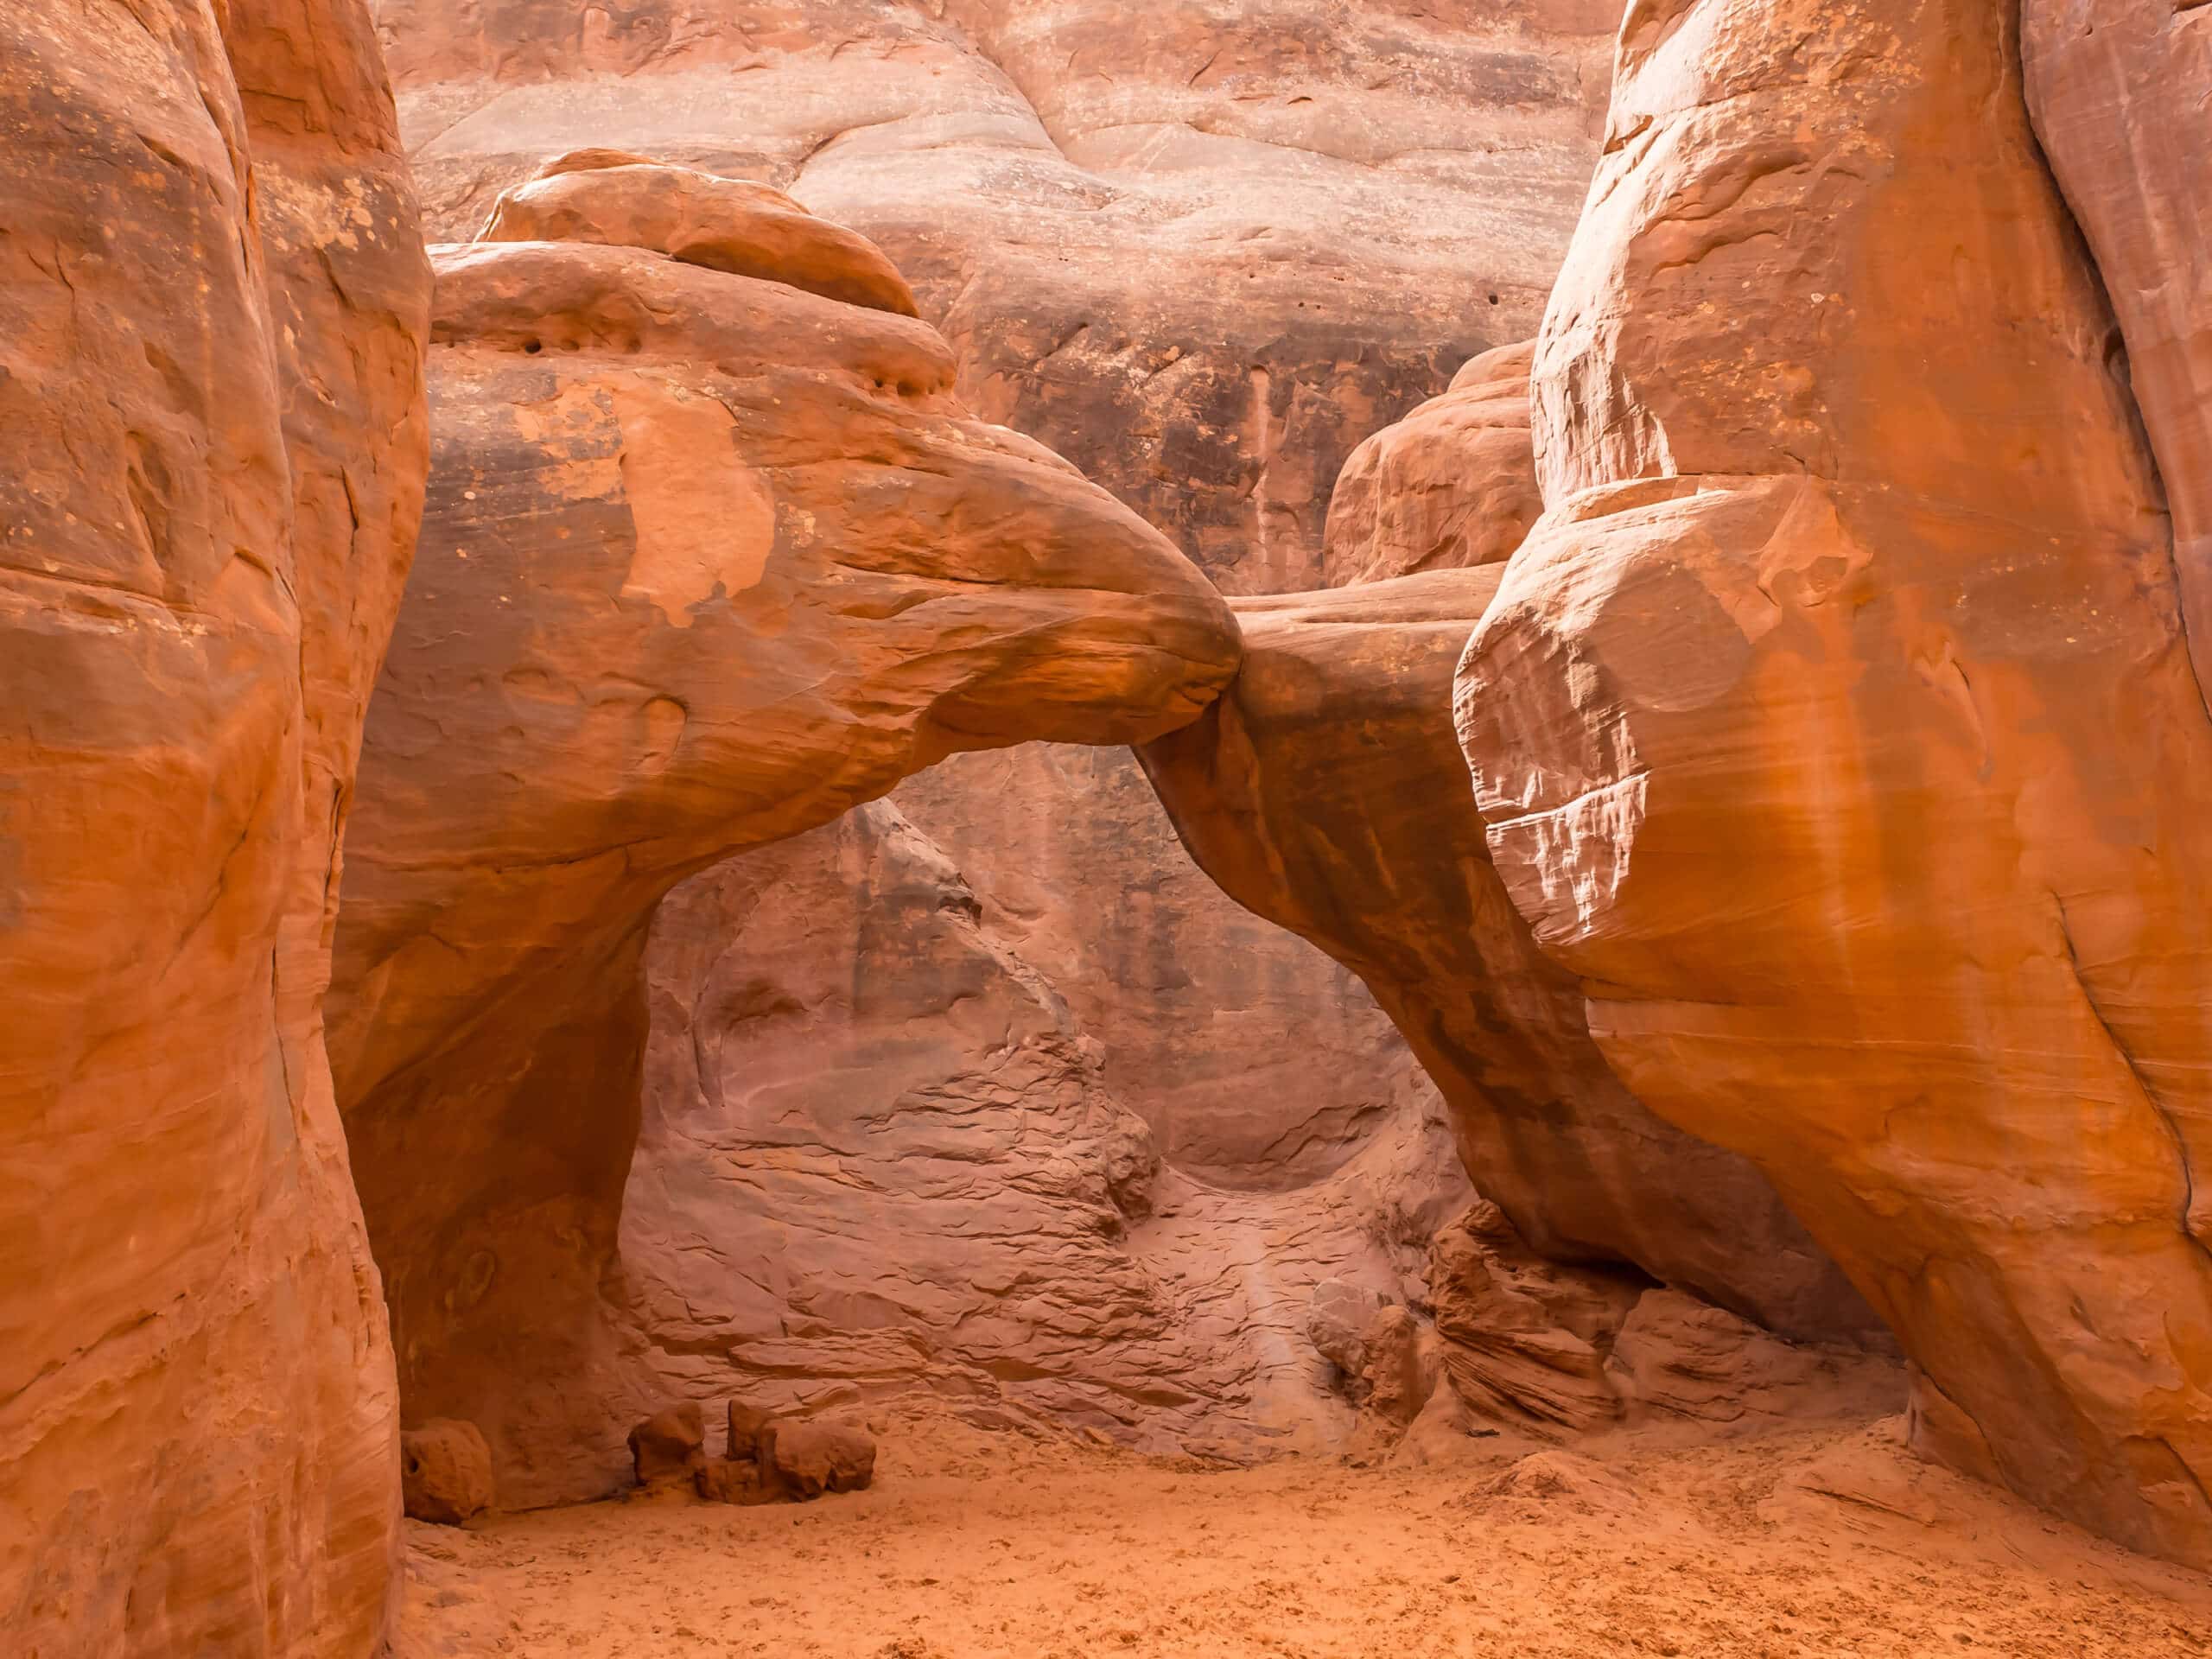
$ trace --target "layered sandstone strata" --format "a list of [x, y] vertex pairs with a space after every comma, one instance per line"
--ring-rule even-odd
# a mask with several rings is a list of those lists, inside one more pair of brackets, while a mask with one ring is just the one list
[[[1461, 670], [1459, 717], [1497, 868], [1541, 947], [1580, 978], [1597, 1044], [1638, 1098], [1688, 1130], [1751, 1156], [1897, 1332], [1915, 1364], [1921, 1446], [2139, 1548], [2212, 1562], [2212, 1131], [2203, 989], [2212, 963], [2212, 733], [2186, 627], [2199, 573], [2177, 558], [2155, 454], [2184, 465], [2166, 484], [2189, 524], [2192, 255], [2177, 255], [2174, 287], [2145, 285], [2205, 113], [2157, 97], [2156, 41], [2182, 52], [2200, 22], [2157, 6], [2101, 41], [2052, 24], [2097, 9], [2029, 6], [2039, 115], [2090, 234], [2084, 245], [2030, 129], [2015, 8], [1994, 0], [1703, 0], [1632, 8], [1624, 24], [1606, 156], [1538, 345], [1535, 443], [1548, 513], [1511, 564]], [[2137, 402], [2107, 289], [2146, 353]]]
[[[787, 242], [806, 287], [694, 261], [797, 205], [622, 156], [594, 152], [555, 166], [501, 215], [504, 229], [543, 229], [521, 209], [557, 186], [570, 238], [440, 249], [430, 377], [436, 440], [422, 547], [370, 720], [340, 939], [332, 1050], [359, 1185], [389, 1292], [409, 1413], [476, 1421], [500, 1456], [503, 1495], [531, 1491], [505, 1429], [528, 1382], [551, 1385], [590, 1363], [638, 1119], [646, 1017], [640, 953], [654, 906], [683, 878], [734, 853], [817, 826], [950, 753], [1034, 740], [1138, 741], [1192, 719], [1232, 671], [1237, 639], [1219, 596], [1157, 532], [1036, 443], [973, 418], [953, 394], [950, 348], [899, 307], [857, 306], [822, 294], [827, 232]], [[679, 195], [728, 232], [719, 242], [661, 209]], [[873, 249], [848, 274], [882, 283]]]
[[0, 1623], [12, 1650], [66, 1655], [363, 1655], [386, 1634], [398, 1514], [396, 1400], [383, 1311], [347, 1171], [321, 1031], [336, 869], [365, 698], [398, 601], [422, 498], [426, 445], [422, 377], [429, 280], [387, 84], [365, 11], [351, 0], [148, 0], [10, 10], [0, 19], [0, 169], [9, 217], [0, 251]]
[[[379, 0], [411, 147], [434, 221], [448, 237], [474, 236], [500, 190], [527, 177], [544, 156], [582, 144], [622, 144], [771, 183], [883, 245], [954, 349], [960, 396], [976, 412], [1039, 436], [1178, 541], [1226, 590], [1259, 592], [1320, 586], [1332, 485], [1355, 445], [1444, 385], [1471, 354], [1533, 334], [1593, 162], [1619, 0], [1408, 0], [1131, 6], [1103, 0], [721, 0], [715, 3]], [[955, 759], [899, 790], [900, 808], [961, 866], [998, 931], [1071, 1002], [1118, 1096], [1147, 1121], [1167, 1160], [1216, 1183], [1295, 1185], [1357, 1155], [1366, 1134], [1421, 1093], [1420, 1071], [1356, 979], [1322, 955], [1239, 910], [1188, 863], [1138, 769], [1125, 753], [1031, 747]]]
[[[947, 856], [887, 803], [874, 803], [805, 836], [728, 861], [677, 887], [656, 912], [646, 956], [650, 1022], [640, 1131], [621, 1212], [616, 1340], [588, 1385], [605, 1392], [584, 1444], [600, 1478], [620, 1474], [619, 1426], [658, 1399], [731, 1395], [773, 1411], [901, 1408], [923, 1395], [982, 1426], [1080, 1427], [1163, 1454], [1239, 1457], [1333, 1446], [1351, 1427], [1324, 1361], [1300, 1335], [1316, 1284], [1355, 1284], [1399, 1304], [1424, 1303], [1427, 1241], [1471, 1196], [1435, 1096], [1367, 1127], [1356, 1156], [1287, 1192], [1233, 1192], [1192, 1180], [1163, 1162], [1148, 1127], [1104, 1082], [1099, 1046], [1052, 985], [998, 931]], [[572, 1379], [531, 1434], [573, 1431]]]

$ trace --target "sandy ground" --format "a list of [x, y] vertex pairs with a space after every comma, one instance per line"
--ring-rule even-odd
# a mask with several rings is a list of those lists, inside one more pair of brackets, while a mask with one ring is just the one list
[[667, 1500], [619, 1502], [498, 1518], [466, 1531], [410, 1524], [410, 1581], [400, 1659], [505, 1655], [613, 1659], [768, 1655], [894, 1659], [1069, 1659], [1103, 1655], [1202, 1659], [1657, 1655], [1713, 1659], [1909, 1659], [1979, 1652], [2027, 1659], [2139, 1659], [2212, 1654], [2212, 1582], [2103, 1545], [1986, 1488], [1919, 1465], [1899, 1449], [1897, 1420], [1789, 1425], [1719, 1443], [1630, 1430], [1561, 1452], [1499, 1437], [1471, 1440], [1421, 1467], [1301, 1459], [1219, 1471], [918, 1421], [887, 1422], [876, 1488], [806, 1505], [740, 1509]]

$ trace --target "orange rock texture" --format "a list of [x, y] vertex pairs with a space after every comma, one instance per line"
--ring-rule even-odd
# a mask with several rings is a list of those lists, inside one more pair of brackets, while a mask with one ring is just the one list
[[[1593, 163], [1619, 0], [1249, 0], [1234, 6], [1128, 5], [1105, 0], [720, 0], [716, 3], [381, 0], [378, 10], [430, 219], [445, 237], [474, 237], [501, 192], [563, 149], [618, 144], [771, 184], [884, 247], [953, 350], [958, 394], [975, 412], [1039, 437], [1164, 531], [1228, 592], [1319, 587], [1332, 485], [1355, 445], [1436, 392], [1478, 352], [1533, 335]], [[1103, 1050], [1108, 1084], [1150, 1124], [1167, 1161], [1213, 1181], [1296, 1181], [1357, 1154], [1363, 1134], [1424, 1091], [1418, 1068], [1353, 976], [1315, 950], [1241, 911], [1189, 863], [1133, 759], [1122, 751], [1028, 747], [954, 759], [899, 790], [899, 809], [961, 868], [1000, 933], [1054, 984]]]
[[1424, 1302], [1427, 1241], [1471, 1196], [1435, 1098], [1367, 1126], [1351, 1157], [1282, 1191], [1233, 1191], [1192, 1179], [1162, 1158], [1149, 1127], [1104, 1082], [1098, 1046], [1052, 985], [993, 925], [950, 860], [886, 801], [804, 836], [729, 861], [679, 887], [657, 912], [645, 957], [650, 1019], [640, 1134], [623, 1201], [613, 1340], [588, 1380], [606, 1402], [578, 1413], [575, 1382], [509, 1411], [510, 1438], [581, 1446], [601, 1476], [619, 1470], [619, 1427], [659, 1399], [739, 1397], [776, 1412], [882, 1406], [924, 1394], [978, 1425], [1081, 1428], [1163, 1454], [1236, 1458], [1336, 1445], [1354, 1425], [1325, 1363], [1301, 1333], [1317, 1285], [1350, 1281], [1396, 1304]]
[[[358, 1178], [389, 1294], [409, 1414], [476, 1421], [499, 1456], [503, 1501], [533, 1491], [502, 1430], [520, 1381], [575, 1374], [594, 1343], [638, 1117], [645, 1009], [639, 957], [653, 907], [681, 879], [734, 852], [818, 826], [951, 752], [1032, 741], [1136, 742], [1192, 720], [1233, 671], [1238, 640], [1223, 601], [1158, 532], [1038, 444], [972, 417], [954, 394], [951, 351], [897, 304], [880, 255], [827, 226], [799, 235], [790, 202], [700, 175], [594, 152], [523, 188], [493, 228], [546, 230], [556, 187], [568, 238], [441, 248], [429, 376], [436, 443], [421, 549], [369, 723], [340, 937], [331, 1047]], [[761, 248], [791, 249], [804, 286], [761, 275]], [[836, 285], [890, 305], [861, 306], [815, 291]], [[842, 274], [824, 249], [857, 250]], [[742, 244], [754, 274], [726, 269]]]
[[421, 505], [427, 445], [422, 368], [430, 282], [388, 86], [365, 12], [352, 0], [92, 0], [0, 16], [0, 1623], [10, 1652], [67, 1655], [364, 1655], [387, 1634], [398, 1521], [396, 1393], [385, 1325], [332, 1095], [321, 1029], [337, 871], [365, 699], [398, 602]]
[[2031, 126], [2018, 8], [1992, 0], [1697, 0], [1632, 6], [1624, 22], [1605, 158], [1537, 345], [1534, 441], [1547, 513], [1510, 566], [1460, 671], [1458, 717], [1497, 869], [1540, 945], [1580, 979], [1596, 1043], [1637, 1097], [1685, 1129], [1750, 1156], [1897, 1334], [1915, 1367], [1918, 1444], [2139, 1549], [2212, 1563], [2212, 1060], [2202, 1004], [2212, 959], [2212, 730], [2190, 647], [2196, 564], [2177, 561], [2167, 493], [2188, 536], [2203, 469], [2187, 465], [2202, 408], [2202, 245], [2172, 255], [2173, 283], [2146, 286], [2207, 153], [2205, 106], [2175, 95], [2204, 22], [2168, 5], [2135, 9], [2091, 39], [2096, 6], [2027, 6], [2029, 79], [2057, 181]]
[[1467, 1171], [1532, 1248], [1555, 1260], [1624, 1262], [1795, 1337], [1864, 1338], [1878, 1328], [1866, 1306], [1751, 1163], [1657, 1118], [1621, 1084], [1590, 1038], [1580, 986], [1538, 949], [1492, 863], [1451, 721], [1452, 680], [1468, 634], [1497, 590], [1504, 568], [1495, 563], [1300, 595], [1232, 601], [1245, 640], [1244, 661], [1229, 692], [1195, 724], [1146, 746], [1144, 763], [1193, 856], [1239, 902], [1310, 939], [1357, 973], [1391, 1015], [1445, 1096]]
[[1446, 391], [1360, 444], [1349, 458], [1330, 497], [1320, 586], [1337, 587], [1437, 569], [1471, 568], [1508, 559], [1542, 512], [1535, 474], [1529, 412], [1529, 374], [1534, 343], [1521, 342], [1485, 352], [1460, 368]]
[[2025, 0], [2021, 16], [2026, 92], [2036, 135], [2093, 254], [2126, 344], [2131, 388], [2145, 425], [2172, 516], [2175, 556], [2193, 659], [2202, 680], [2212, 633], [2212, 243], [2204, 232], [2204, 204], [2212, 193], [2212, 113], [2205, 100], [2212, 79], [2212, 15], [2200, 0], [2161, 0], [2140, 7], [2119, 0]]

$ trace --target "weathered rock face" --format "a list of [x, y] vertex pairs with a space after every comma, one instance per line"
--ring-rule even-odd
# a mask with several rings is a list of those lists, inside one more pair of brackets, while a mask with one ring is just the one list
[[0, 165], [9, 220], [0, 251], [0, 1628], [41, 1655], [359, 1655], [378, 1645], [387, 1618], [399, 1502], [391, 1357], [332, 1099], [321, 1029], [334, 864], [367, 688], [397, 606], [422, 494], [427, 270], [388, 90], [365, 12], [348, 0], [157, 1], [12, 10], [0, 22]]
[[[1355, 444], [1437, 391], [1472, 353], [1532, 334], [1592, 165], [1619, 0], [1469, 0], [1133, 7], [1096, 0], [856, 0], [481, 3], [383, 0], [379, 9], [432, 220], [454, 237], [475, 234], [499, 190], [530, 175], [543, 156], [579, 144], [622, 143], [766, 181], [873, 238], [893, 255], [955, 350], [961, 397], [982, 415], [1039, 437], [1168, 533], [1229, 591], [1319, 587], [1330, 488]], [[1107, 1084], [1151, 1125], [1166, 1159], [1213, 1182], [1306, 1181], [1357, 1153], [1365, 1126], [1407, 1106], [1425, 1086], [1387, 1020], [1342, 967], [1239, 909], [1192, 867], [1128, 754], [1033, 747], [954, 760], [900, 788], [900, 809], [961, 866], [997, 931], [1066, 998], [1103, 1052]]]
[[1457, 1398], [1472, 1416], [1540, 1440], [1567, 1440], [1625, 1422], [1693, 1425], [1701, 1437], [1736, 1433], [1783, 1418], [1845, 1412], [1894, 1413], [1905, 1396], [1905, 1373], [1892, 1354], [1871, 1353], [1859, 1345], [1793, 1343], [1694, 1295], [1650, 1285], [1630, 1270], [1562, 1264], [1533, 1254], [1496, 1205], [1479, 1202], [1435, 1236], [1427, 1275], [1442, 1370]]
[[1191, 719], [1232, 671], [1236, 636], [1218, 595], [1155, 531], [1035, 443], [971, 419], [951, 393], [951, 354], [925, 323], [626, 244], [666, 227], [638, 207], [657, 172], [695, 208], [714, 193], [668, 170], [591, 158], [565, 194], [590, 240], [486, 244], [441, 251], [431, 374], [437, 443], [421, 553], [370, 721], [340, 945], [332, 1051], [364, 1204], [388, 1285], [410, 1411], [474, 1420], [508, 1459], [504, 1417], [524, 1376], [557, 1380], [587, 1362], [635, 1133], [645, 1014], [639, 955], [652, 907], [680, 879], [731, 853], [816, 826], [951, 751], [1033, 740], [1136, 741]]
[[923, 1393], [980, 1426], [1080, 1426], [1160, 1452], [1243, 1454], [1339, 1439], [1351, 1416], [1300, 1331], [1315, 1283], [1341, 1279], [1401, 1301], [1419, 1300], [1427, 1239], [1470, 1195], [1437, 1101], [1371, 1126], [1357, 1158], [1293, 1192], [1240, 1193], [1203, 1185], [1162, 1165], [1147, 1127], [1103, 1083], [1096, 1044], [1050, 983], [992, 925], [947, 857], [885, 802], [722, 864], [680, 886], [658, 910], [646, 956], [651, 1020], [641, 1128], [622, 1205], [619, 1258], [604, 1280], [604, 1332], [574, 1373], [516, 1382], [498, 1402], [507, 1492], [528, 1502], [608, 1491], [626, 1470], [620, 1427], [671, 1399], [740, 1398], [760, 1411], [801, 1414], [888, 1404]]
[[1452, 1388], [1478, 1416], [1548, 1436], [1568, 1436], [1605, 1427], [1619, 1416], [1622, 1403], [1607, 1380], [1606, 1367], [1613, 1339], [1645, 1287], [1633, 1274], [1563, 1266], [1530, 1252], [1495, 1204], [1478, 1203], [1434, 1240], [1432, 1272], [1446, 1374]]
[[1467, 635], [1497, 590], [1503, 568], [1492, 565], [1300, 595], [1233, 601], [1247, 643], [1243, 664], [1228, 695], [1194, 725], [1146, 747], [1143, 760], [1194, 857], [1238, 901], [1320, 945], [1369, 984], [1446, 1096], [1468, 1171], [1535, 1249], [1558, 1259], [1625, 1262], [1790, 1334], [1834, 1338], [1869, 1334], [1876, 1321], [1751, 1163], [1661, 1121], [1623, 1088], [1590, 1038], [1580, 986], [1540, 951], [1492, 866], [1450, 718], [1451, 682]]
[[893, 798], [958, 864], [995, 931], [1051, 982], [1099, 1049], [1104, 1084], [1147, 1122], [1164, 1160], [1206, 1183], [1247, 1190], [1289, 1189], [1319, 1179], [1360, 1154], [1379, 1126], [1420, 1109], [1433, 1088], [1385, 1015], [1351, 972], [1225, 897], [1182, 849], [1153, 788], [1128, 751], [1034, 746], [955, 759], [903, 785]]
[[[2161, 493], [2098, 279], [2030, 133], [2012, 10], [1993, 0], [1709, 3], [1633, 9], [1624, 26], [1608, 153], [1547, 320], [1534, 371], [1536, 453], [1548, 507], [1471, 642], [1459, 685], [1460, 725], [1498, 869], [1541, 945], [1582, 979], [1597, 1043], [1637, 1097], [1686, 1128], [1751, 1156], [1896, 1331], [1917, 1368], [1922, 1445], [2139, 1548], [2212, 1561], [2212, 1114], [2206, 1109], [2212, 746]], [[2069, 96], [2060, 42], [2045, 40], [2044, 107], [2062, 166], [2091, 175], [2113, 156], [2056, 114]], [[2154, 168], [2094, 224], [2099, 251], [2127, 248], [2168, 174]], [[2170, 302], [2139, 295], [2128, 310], [2156, 338]], [[2177, 434], [2170, 381], [2143, 411]], [[2139, 284], [2121, 254], [2107, 283]]]
[[1336, 587], [1442, 569], [1465, 569], [1502, 561], [1510, 556], [1541, 514], [1529, 415], [1529, 373], [1534, 343], [1523, 342], [1488, 351], [1463, 365], [1446, 391], [1360, 444], [1347, 461], [1330, 497], [1321, 586]]
[[548, 153], [614, 143], [773, 184], [883, 245], [916, 284], [960, 357], [963, 392], [983, 416], [1035, 434], [1144, 512], [1229, 586], [1246, 592], [1313, 585], [1329, 487], [1353, 444], [1427, 394], [1483, 346], [1527, 337], [1538, 317], [1588, 175], [1618, 9], [1610, 0], [1469, 0], [1350, 7], [1312, 1], [1135, 10], [1104, 0], [730, 1], [705, 16], [667, 0], [530, 0], [493, 7], [443, 0], [380, 0], [378, 10], [434, 227], [446, 238], [475, 234], [498, 192], [526, 178]]
[[2202, 682], [2212, 648], [2212, 242], [2204, 232], [2203, 204], [2212, 194], [2212, 110], [2204, 95], [2212, 80], [2212, 15], [2199, 0], [2158, 0], [2142, 6], [2115, 0], [2025, 0], [2021, 14], [2026, 92], [2037, 140], [2088, 243], [2126, 342], [2131, 389], [2145, 425], [2171, 512], [2177, 569], [2193, 662]]
[[914, 317], [919, 313], [905, 278], [879, 248], [852, 231], [816, 217], [781, 192], [757, 182], [654, 165], [647, 157], [601, 149], [563, 155], [541, 167], [536, 178], [500, 196], [480, 237], [486, 241], [576, 241], [653, 248], [684, 264], [780, 283], [843, 302]]

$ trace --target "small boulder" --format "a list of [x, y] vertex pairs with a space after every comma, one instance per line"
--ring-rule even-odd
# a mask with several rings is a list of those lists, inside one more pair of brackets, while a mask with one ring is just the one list
[[1313, 1291], [1306, 1321], [1306, 1334], [1317, 1350], [1336, 1366], [1344, 1377], [1356, 1382], [1363, 1376], [1366, 1362], [1365, 1333], [1378, 1312], [1388, 1304], [1387, 1299], [1374, 1290], [1344, 1279], [1331, 1279], [1317, 1284]]
[[728, 1401], [727, 1409], [728, 1433], [727, 1456], [731, 1460], [759, 1459], [760, 1434], [771, 1421], [769, 1414], [734, 1397]]
[[849, 1422], [831, 1421], [770, 1423], [762, 1430], [760, 1464], [762, 1477], [786, 1493], [804, 1500], [826, 1492], [862, 1490], [871, 1483], [876, 1454], [875, 1439], [868, 1431]]
[[409, 1517], [442, 1524], [459, 1525], [490, 1507], [495, 1496], [491, 1454], [486, 1439], [471, 1421], [438, 1418], [401, 1433], [404, 1508]]
[[697, 1403], [688, 1402], [668, 1408], [636, 1425], [627, 1436], [638, 1483], [647, 1487], [695, 1481], [706, 1463], [702, 1412]]

